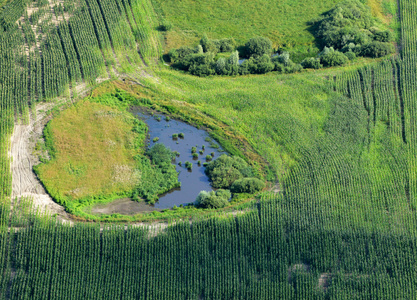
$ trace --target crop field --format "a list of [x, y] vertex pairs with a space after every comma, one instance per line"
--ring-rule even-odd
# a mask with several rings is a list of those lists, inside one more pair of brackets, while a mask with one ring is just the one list
[[[204, 32], [212, 38], [235, 37], [240, 43], [255, 35], [267, 35], [277, 43], [293, 43], [294, 47], [315, 47], [313, 35], [306, 30], [308, 22], [334, 6], [337, 1], [304, 1], [301, 10], [298, 2], [251, 1], [250, 9], [238, 1], [80, 0], [32, 1], [11, 0], [0, 3], [0, 299], [415, 299], [417, 294], [417, 22], [417, 2], [410, 0], [388, 1], [363, 1], [382, 22], [400, 25], [395, 54], [375, 60], [359, 59], [344, 66], [285, 74], [198, 77], [165, 66], [159, 57], [170, 48], [195, 43]], [[224, 148], [246, 159], [269, 181], [268, 187], [249, 200], [228, 210], [174, 208], [165, 212], [152, 212], [147, 215], [154, 223], [132, 222], [128, 223], [86, 222], [79, 218], [52, 214], [36, 203], [35, 186], [22, 193], [15, 188], [21, 169], [12, 167], [21, 159], [13, 153], [16, 129], [33, 124], [41, 115], [50, 120], [44, 131], [45, 145], [40, 143], [37, 149], [47, 148], [50, 158], [34, 169], [53, 199], [86, 204], [97, 195], [130, 195], [136, 185], [128, 180], [116, 185], [115, 171], [120, 170], [118, 178], [134, 178], [134, 155], [142, 154], [145, 133], [133, 128], [140, 123], [125, 109], [134, 102], [207, 128]], [[173, 23], [173, 29], [162, 34], [157, 28], [167, 20]], [[161, 178], [151, 172], [142, 187], [148, 187]], [[52, 105], [52, 110], [39, 111], [42, 102]], [[133, 102], [125, 102], [119, 95], [129, 95]], [[66, 195], [58, 195], [52, 190], [67, 191]], [[58, 178], [45, 184], [44, 178]], [[101, 84], [111, 79], [112, 85]]]

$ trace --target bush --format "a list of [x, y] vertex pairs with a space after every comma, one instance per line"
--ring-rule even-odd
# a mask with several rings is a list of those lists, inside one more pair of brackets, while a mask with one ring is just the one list
[[245, 45], [246, 54], [250, 57], [252, 56], [257, 57], [265, 55], [265, 54], [269, 56], [271, 54], [272, 50], [272, 43], [270, 39], [263, 37], [254, 37], [256, 38], [251, 38]]
[[229, 188], [233, 182], [244, 177], [253, 177], [253, 173], [250, 167], [244, 160], [239, 157], [234, 156], [232, 157], [225, 155], [221, 155], [220, 157], [213, 161], [208, 164], [205, 170], [206, 175], [208, 176], [212, 183], [212, 186], [216, 188]]
[[320, 62], [320, 58], [316, 58], [311, 57], [304, 59], [301, 63], [301, 65], [304, 67], [302, 68], [319, 69], [323, 67], [323, 66]]
[[362, 56], [376, 58], [385, 56], [389, 54], [394, 53], [395, 50], [393, 45], [389, 43], [386, 43], [375, 41], [368, 44], [362, 46], [361, 53]]
[[288, 52], [284, 52], [274, 57], [273, 60], [275, 62], [285, 65], [289, 64], [291, 62], [290, 55]]
[[351, 52], [355, 53], [356, 54], [360, 54], [361, 50], [361, 46], [360, 44], [350, 43], [343, 47], [341, 51], [344, 53]]
[[325, 54], [320, 57], [322, 64], [327, 67], [335, 66], [339, 66], [344, 64], [348, 62], [349, 59], [342, 53], [338, 51], [331, 51], [326, 54]]
[[214, 209], [221, 208], [225, 207], [229, 202], [228, 200], [230, 199], [231, 195], [230, 191], [226, 190], [221, 190], [220, 188], [220, 190], [208, 192], [206, 191], [201, 191], [197, 197], [195, 203], [196, 207], [206, 208], [210, 208]]
[[234, 39], [233, 38], [227, 39], [227, 38], [219, 40], [212, 39], [210, 40], [207, 36], [205, 33], [200, 41], [200, 44], [205, 52], [211, 52], [215, 54], [218, 52], [230, 52], [235, 50], [236, 48], [236, 43]]
[[384, 31], [379, 30], [375, 30], [373, 34], [373, 38], [375, 41], [384, 42], [388, 43], [393, 41], [394, 39], [393, 33], [392, 32], [388, 30]]
[[222, 57], [218, 59], [215, 65], [215, 70], [218, 75], [227, 75], [228, 73], [227, 69], [226, 68], [226, 62], [225, 58]]
[[339, 3], [332, 9], [323, 15], [323, 16], [316, 24], [318, 28], [316, 35], [323, 44], [332, 46], [337, 49], [341, 49], [345, 45], [351, 42], [363, 44], [369, 36], [365, 30], [369, 29], [375, 23], [369, 8], [358, 0], [346, 0]]
[[150, 157], [150, 158], [153, 164], [158, 166], [163, 169], [168, 169], [171, 164], [172, 161], [175, 157], [175, 153], [173, 152], [162, 144], [157, 143], [159, 144], [156, 144], [145, 153]]
[[181, 65], [181, 69], [188, 70], [191, 74], [203, 77], [204, 76], [212, 75], [216, 72], [213, 67], [213, 53], [194, 53], [188, 55], [181, 60], [176, 66]]
[[215, 71], [213, 67], [209, 64], [204, 64], [200, 65], [195, 65], [191, 66], [189, 70], [192, 75], [195, 75], [200, 77], [204, 77], [212, 75], [216, 74], [215, 73]]
[[231, 65], [238, 66], [239, 64], [239, 55], [238, 51], [234, 51], [229, 57], [227, 61], [227, 65]]
[[220, 45], [220, 52], [231, 52], [235, 50], [236, 48], [236, 41], [232, 38], [228, 39], [222, 39], [219, 41]]
[[297, 64], [291, 61], [285, 65], [280, 63], [276, 61], [275, 64], [275, 70], [279, 72], [280, 73], [287, 73], [285, 74], [293, 73], [301, 71], [303, 67], [302, 66], [301, 64]]
[[265, 187], [265, 183], [261, 180], [256, 178], [245, 178], [237, 180], [232, 184], [232, 185], [230, 189], [232, 193], [248, 193], [252, 194], [260, 191]]
[[239, 55], [238, 51], [234, 51], [229, 57], [226, 62], [226, 70], [228, 74], [229, 75], [238, 75], [239, 73]]
[[301, 70], [302, 66], [299, 64], [294, 63], [290, 58], [290, 56], [288, 52], [284, 52], [272, 58], [272, 61], [274, 65], [274, 70], [278, 71], [280, 73], [293, 73]]
[[264, 74], [274, 70], [275, 65], [273, 64], [269, 55], [265, 54], [264, 55], [256, 57], [252, 57], [248, 60], [249, 68], [250, 73], [255, 74]]
[[208, 38], [206, 34], [205, 33], [200, 41], [200, 45], [202, 46], [204, 52], [213, 52], [217, 53], [217, 48], [213, 44]]
[[160, 26], [159, 25], [158, 30], [163, 31], [168, 31], [172, 29], [173, 27], [172, 23], [167, 20], [164, 20]]
[[354, 60], [356, 58], [356, 54], [354, 52], [350, 51], [345, 53], [344, 53], [346, 57], [350, 60]]
[[249, 60], [246, 60], [242, 62], [243, 63], [239, 65], [239, 74], [241, 75], [245, 75], [250, 74], [249, 64]]
[[185, 57], [191, 54], [195, 53], [195, 49], [194, 49], [190, 47], [181, 47], [177, 49], [172, 49], [168, 54], [168, 56], [170, 60], [170, 62], [175, 63], [176, 63], [183, 60]]

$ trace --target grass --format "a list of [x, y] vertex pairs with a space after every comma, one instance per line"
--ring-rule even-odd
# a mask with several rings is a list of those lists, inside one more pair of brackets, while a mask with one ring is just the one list
[[150, 85], [156, 99], [161, 102], [166, 101], [172, 105], [183, 103], [226, 125], [239, 136], [243, 136], [255, 151], [269, 163], [274, 173], [279, 175], [285, 173], [302, 155], [302, 149], [306, 148], [317, 137], [323, 134], [323, 124], [327, 117], [329, 108], [328, 98], [331, 93], [326, 86], [329, 70], [289, 75], [278, 75], [273, 73], [263, 76], [242, 76], [230, 78], [217, 76], [204, 79], [164, 68], [160, 68], [156, 73], [163, 84]]
[[41, 180], [51, 195], [60, 203], [69, 207], [75, 207], [76, 203], [80, 203], [130, 194], [138, 181], [138, 174], [135, 168], [136, 163], [134, 156], [141, 153], [143, 149], [139, 147], [137, 140], [141, 141], [145, 140], [145, 133], [141, 134], [132, 131], [137, 120], [127, 112], [101, 104], [88, 101], [81, 101], [76, 105], [64, 111], [47, 125], [45, 132], [47, 145], [50, 150], [51, 161], [37, 166], [36, 170]]
[[[260, 35], [270, 38], [273, 42], [274, 48], [285, 47], [298, 56], [315, 55], [318, 51], [313, 34], [309, 30], [309, 22], [315, 19], [321, 14], [332, 8], [339, 0], [289, 0], [277, 1], [267, 0], [245, 1], [228, 0], [224, 1], [216, 0], [203, 1], [187, 0], [178, 1], [174, 0], [153, 0], [156, 9], [162, 19], [166, 19], [174, 25], [173, 29], [164, 33], [165, 51], [185, 45], [196, 44], [205, 32], [209, 38], [219, 38], [234, 37], [238, 43], [242, 45], [252, 37]], [[394, 13], [383, 8], [390, 7], [395, 0], [367, 0], [375, 17], [382, 19], [387, 24], [392, 20], [387, 16]]]

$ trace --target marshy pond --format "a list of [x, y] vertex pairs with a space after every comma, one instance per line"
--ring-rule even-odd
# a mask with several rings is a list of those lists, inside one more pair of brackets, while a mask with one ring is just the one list
[[[97, 214], [106, 214], [117, 213], [129, 215], [140, 212], [171, 208], [174, 206], [187, 205], [195, 200], [200, 191], [204, 190], [209, 191], [213, 190], [210, 184], [208, 177], [205, 175], [203, 163], [206, 162], [206, 156], [211, 155], [215, 159], [225, 152], [216, 141], [212, 139], [206, 131], [202, 129], [198, 129], [184, 122], [172, 119], [162, 114], [155, 114], [151, 115], [140, 111], [137, 109], [132, 112], [147, 124], [149, 129], [149, 137], [148, 148], [152, 147], [155, 143], [160, 143], [164, 145], [172, 151], [179, 153], [173, 163], [179, 173], [178, 178], [181, 184], [181, 188], [176, 188], [167, 193], [160, 196], [158, 201], [152, 206], [126, 199], [116, 205], [112, 203], [104, 204], [97, 204], [97, 206], [91, 208], [91, 212]], [[192, 170], [188, 170], [185, 166], [186, 161], [192, 163]], [[192, 147], [197, 149], [193, 157]], [[124, 206], [130, 207], [126, 210]]]

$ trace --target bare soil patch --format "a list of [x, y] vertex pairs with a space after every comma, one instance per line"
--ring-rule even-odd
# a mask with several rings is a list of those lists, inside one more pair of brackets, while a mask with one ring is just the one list
[[309, 265], [301, 263], [297, 264], [294, 264], [289, 267], [288, 270], [287, 280], [291, 283], [293, 275], [293, 273], [300, 272], [309, 272], [310, 268]]
[[96, 214], [110, 214], [117, 213], [125, 215], [134, 215], [139, 213], [157, 211], [161, 210], [142, 202], [138, 202], [134, 201], [128, 198], [122, 198], [124, 199], [119, 199], [109, 203], [103, 204], [97, 204], [91, 208], [91, 213]]
[[33, 199], [36, 208], [44, 212], [52, 214], [57, 214], [65, 218], [69, 217], [65, 212], [63, 207], [54, 202], [51, 197], [47, 194], [45, 190], [37, 178], [33, 171], [33, 166], [39, 163], [38, 157], [33, 154], [36, 142], [42, 136], [43, 128], [50, 118], [45, 112], [53, 107], [55, 103], [43, 103], [36, 106], [36, 114], [29, 114], [29, 124], [25, 125], [15, 124], [13, 134], [11, 138], [11, 146], [9, 156], [11, 159], [12, 181], [12, 199], [19, 199], [22, 197], [29, 197]]
[[329, 287], [331, 280], [331, 274], [329, 273], [324, 273], [320, 275], [319, 280], [319, 287], [325, 290]]

